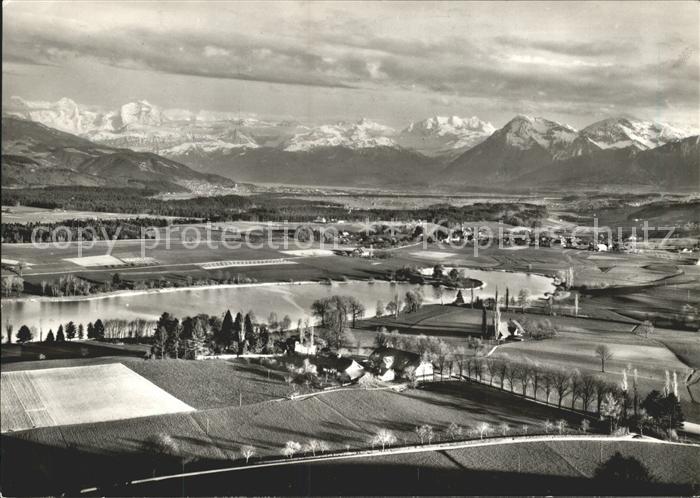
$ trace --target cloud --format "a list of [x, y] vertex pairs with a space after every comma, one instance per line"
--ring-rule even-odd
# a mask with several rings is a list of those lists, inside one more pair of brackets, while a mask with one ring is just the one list
[[204, 46], [204, 55], [207, 57], [224, 57], [230, 55], [230, 51], [222, 48], [210, 45]]
[[[73, 12], [60, 16], [21, 16], [10, 10], [12, 21], [5, 24], [4, 60], [21, 63], [69, 66], [80, 59], [122, 68], [224, 80], [235, 80], [372, 91], [434, 93], [438, 102], [460, 98], [492, 100], [502, 106], [516, 106], [533, 101], [542, 107], [577, 113], [585, 109], [650, 107], [663, 105], [698, 109], [698, 84], [697, 38], [687, 26], [672, 34], [648, 30], [643, 40], [638, 39], [641, 26], [612, 28], [606, 16], [583, 18], [580, 23], [561, 24], [571, 17], [567, 7], [557, 16], [526, 10], [523, 20], [509, 13], [512, 7], [452, 4], [440, 5], [438, 11], [422, 4], [346, 6], [342, 4], [279, 4], [279, 12], [268, 12], [269, 7], [246, 4], [234, 7], [224, 2], [211, 11], [201, 4], [178, 4], [158, 14], [142, 4], [86, 22], [87, 14]], [[470, 16], [470, 9], [481, 11]], [[264, 10], [253, 15], [255, 8]]]
[[555, 40], [539, 39], [531, 37], [520, 37], [509, 35], [495, 37], [495, 41], [499, 44], [506, 47], [521, 49], [532, 49], [562, 55], [577, 57], [592, 57], [608, 55], [628, 55], [638, 51], [639, 45], [631, 41], [606, 39], [606, 40], [587, 41], [565, 40], [559, 39]]

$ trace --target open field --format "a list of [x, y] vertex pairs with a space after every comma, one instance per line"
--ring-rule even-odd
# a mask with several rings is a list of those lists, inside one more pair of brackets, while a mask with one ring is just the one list
[[84, 359], [104, 357], [138, 357], [143, 358], [144, 354], [150, 349], [150, 345], [136, 344], [113, 344], [105, 342], [87, 341], [67, 341], [69, 342], [56, 343], [32, 342], [21, 345], [3, 343], [0, 347], [0, 359], [3, 371], [10, 371], [9, 363], [16, 362], [25, 362], [18, 369], [26, 369], [29, 362], [36, 360], [43, 361], [48, 360], [71, 359], [79, 358]]
[[153, 216], [145, 214], [110, 213], [106, 212], [84, 211], [78, 211], [58, 209], [47, 209], [34, 207], [20, 206], [15, 206], [9, 207], [3, 206], [2, 211], [2, 219], [3, 223], [19, 223], [23, 224], [34, 223], [54, 223], [67, 220], [84, 219], [116, 219], [141, 218], [176, 218], [165, 216]]
[[[172, 495], [227, 495], [232, 493], [282, 495], [334, 495], [339, 488], [349, 495], [518, 495], [524, 490], [543, 495], [565, 495], [575, 490], [578, 495], [604, 495], [612, 493], [623, 495], [691, 495], [697, 493], [700, 448], [636, 440], [525, 440], [515, 441], [507, 439], [455, 449], [366, 455], [314, 462], [292, 462], [288, 464], [257, 468], [240, 468], [233, 471], [124, 486], [108, 491], [113, 496]], [[623, 456], [637, 458], [656, 479], [653, 483], [624, 480], [617, 482], [595, 478], [596, 469], [618, 452]]]
[[[109, 356], [97, 357], [97, 351], [90, 350], [90, 355], [52, 360], [26, 361], [3, 364], [2, 372], [36, 371], [54, 367], [81, 367], [93, 365], [103, 365], [119, 362], [150, 382], [196, 409], [222, 408], [229, 406], [248, 405], [285, 397], [292, 391], [293, 387], [286, 383], [281, 373], [271, 369], [268, 379], [267, 369], [249, 363], [245, 360], [228, 361], [220, 360], [198, 361], [176, 360], [145, 360], [132, 356], [115, 356], [119, 351], [105, 346], [101, 353]], [[50, 345], [45, 345], [43, 354], [49, 358], [60, 357]], [[145, 350], [148, 346], [128, 346]], [[8, 346], [14, 346], [19, 349], [18, 345], [3, 345], [3, 351]], [[61, 344], [55, 348], [61, 351]], [[76, 343], [61, 343], [72, 345]]]
[[[503, 312], [502, 319], [548, 318], [558, 332], [555, 338], [539, 341], [509, 342], [498, 347], [491, 356], [495, 359], [500, 358], [521, 362], [533, 362], [548, 366], [554, 366], [569, 370], [574, 369], [594, 374], [617, 385], [622, 379], [622, 371], [629, 367], [638, 371], [641, 389], [644, 394], [653, 389], [661, 389], [665, 381], [665, 371], [677, 372], [681, 386], [680, 398], [687, 420], [700, 421], [700, 405], [690, 399], [700, 400], [700, 384], [691, 381], [690, 392], [683, 386], [685, 378], [697, 368], [698, 338], [695, 332], [659, 328], [651, 338], [640, 337], [631, 332], [638, 322], [619, 316], [615, 321], [559, 316], [524, 315], [518, 312]], [[471, 335], [481, 335], [482, 310], [450, 306], [425, 306], [416, 313], [400, 314], [398, 320], [391, 317], [362, 320], [357, 327], [365, 330], [354, 332], [362, 341], [363, 347], [370, 347], [378, 327], [385, 327], [390, 331], [396, 329], [402, 334], [439, 336], [454, 346], [463, 343], [466, 349], [466, 340]], [[595, 354], [595, 347], [600, 344], [606, 344], [614, 354], [606, 364], [606, 372], [602, 374], [600, 360]]]
[[192, 411], [190, 407], [121, 364], [65, 368], [56, 368], [28, 371], [6, 372], [1, 373], [2, 391], [2, 433], [33, 428], [98, 422], [179, 412]]
[[[272, 401], [244, 406], [204, 410], [197, 412], [142, 418], [137, 425], [127, 420], [72, 426], [52, 427], [3, 435], [2, 449], [14, 457], [2, 459], [3, 475], [11, 475], [11, 469], [26, 466], [37, 470], [37, 480], [25, 485], [38, 492], [44, 486], [62, 489], [93, 485], [97, 482], [149, 476], [154, 471], [144, 442], [153, 434], [169, 434], [175, 441], [188, 468], [230, 465], [241, 460], [240, 445], [251, 444], [257, 448], [257, 457], [277, 457], [286, 440], [306, 441], [313, 438], [325, 441], [331, 450], [368, 447], [370, 437], [380, 428], [388, 428], [396, 433], [400, 442], [413, 443], [418, 441], [413, 428], [423, 423], [429, 423], [440, 433], [452, 422], [471, 429], [483, 420], [495, 426], [504, 421], [515, 430], [528, 423], [531, 433], [540, 432], [542, 419], [570, 418], [553, 408], [534, 404], [508, 394], [474, 384], [445, 382], [425, 390], [412, 390], [401, 393], [386, 391], [348, 390], [324, 394], [301, 400]], [[60, 457], [71, 452], [71, 465], [66, 465]], [[579, 425], [580, 417], [574, 416], [568, 421], [571, 426]], [[161, 462], [166, 466], [173, 460], [161, 455]]]

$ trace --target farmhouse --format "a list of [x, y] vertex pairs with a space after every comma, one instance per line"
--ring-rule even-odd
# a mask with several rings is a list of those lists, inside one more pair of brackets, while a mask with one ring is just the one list
[[353, 381], [363, 376], [365, 371], [361, 365], [351, 358], [332, 355], [322, 355], [309, 359], [315, 365], [319, 373], [327, 373], [341, 377], [345, 377], [351, 381]]
[[373, 368], [378, 374], [381, 380], [389, 381], [398, 376], [402, 376], [408, 370], [413, 369], [414, 374], [418, 379], [427, 378], [432, 378], [433, 372], [433, 367], [432, 363], [423, 360], [419, 354], [392, 348], [383, 347], [375, 350], [369, 357], [369, 361]]

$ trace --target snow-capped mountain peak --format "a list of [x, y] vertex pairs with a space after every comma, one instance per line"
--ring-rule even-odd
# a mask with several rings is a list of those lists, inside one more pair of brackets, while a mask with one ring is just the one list
[[579, 133], [570, 126], [543, 118], [524, 115], [518, 115], [497, 132], [511, 146], [522, 149], [530, 149], [536, 144], [550, 152], [557, 159], [577, 137]]
[[376, 147], [393, 147], [397, 144], [388, 135], [393, 133], [394, 129], [364, 118], [356, 122], [352, 123], [341, 122], [334, 125], [322, 125], [296, 134], [285, 143], [284, 150], [293, 152], [298, 151], [306, 151], [322, 147], [344, 147], [354, 149], [360, 149]]
[[449, 117], [441, 116], [436, 116], [420, 121], [410, 123], [398, 136], [397, 142], [407, 148], [414, 148], [428, 155], [456, 154], [476, 145], [484, 140], [496, 130], [491, 123], [483, 121], [475, 116], [464, 118], [454, 115]]
[[160, 108], [151, 104], [145, 100], [141, 100], [122, 105], [119, 114], [122, 126], [136, 125], [159, 126], [163, 123], [163, 117]]
[[617, 117], [605, 119], [592, 124], [582, 130], [581, 134], [589, 139], [601, 149], [633, 147], [640, 150], [646, 150], [693, 135], [696, 131], [660, 122], [646, 121], [628, 117]]

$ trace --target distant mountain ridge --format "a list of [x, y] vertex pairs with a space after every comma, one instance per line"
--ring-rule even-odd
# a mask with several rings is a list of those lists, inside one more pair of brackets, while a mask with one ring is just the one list
[[[144, 100], [126, 104], [113, 111], [101, 112], [65, 99], [52, 103], [34, 103], [14, 98], [4, 113], [38, 121], [63, 129], [76, 130], [75, 134], [107, 147], [154, 153], [187, 166], [200, 173], [212, 173], [240, 181], [359, 186], [364, 185], [457, 185], [500, 186], [556, 185], [567, 186], [605, 182], [617, 185], [661, 184], [682, 186], [693, 179], [697, 159], [686, 153], [694, 145], [670, 147], [654, 154], [641, 154], [680, 142], [697, 132], [683, 127], [626, 117], [604, 119], [579, 130], [546, 118], [518, 115], [499, 129], [475, 116], [469, 118], [436, 116], [411, 123], [400, 131], [368, 119], [317, 125], [310, 125], [290, 120], [275, 122], [224, 112], [164, 110]], [[677, 181], [663, 172], [665, 167], [679, 174]]]
[[606, 120], [592, 125], [579, 132], [570, 127], [541, 118], [518, 116], [483, 142], [458, 157], [444, 169], [440, 183], [466, 183], [484, 186], [605, 186], [629, 186], [656, 185], [667, 188], [700, 187], [697, 181], [700, 157], [697, 136], [683, 137], [683, 132], [670, 126], [622, 118]]
[[161, 191], [187, 191], [189, 185], [212, 184], [226, 186], [236, 185], [232, 180], [214, 175], [197, 172], [178, 162], [147, 152], [135, 152], [128, 149], [118, 149], [94, 143], [88, 140], [35, 122], [12, 117], [4, 117], [2, 121], [2, 186], [72, 185], [93, 186], [119, 186], [139, 188], [150, 188]]

